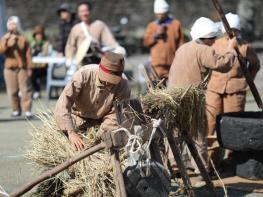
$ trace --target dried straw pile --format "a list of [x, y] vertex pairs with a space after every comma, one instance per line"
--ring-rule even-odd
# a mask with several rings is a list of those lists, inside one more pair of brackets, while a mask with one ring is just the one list
[[205, 135], [207, 128], [205, 100], [205, 93], [204, 88], [202, 84], [196, 86], [190, 86], [187, 88], [179, 88], [157, 89], [151, 89], [146, 95], [141, 97], [143, 108], [146, 114], [156, 119], [161, 118], [165, 121], [167, 128], [171, 128], [177, 131], [185, 131], [189, 132], [193, 137], [197, 137], [197, 133]]
[[[69, 193], [82, 193], [76, 196], [99, 197], [115, 197], [115, 185], [113, 181], [113, 172], [110, 161], [110, 157], [107, 151], [101, 151], [91, 156], [86, 159], [79, 162], [59, 174], [55, 177], [41, 184], [33, 195], [34, 196], [73, 196]], [[76, 155], [76, 152], [65, 135], [57, 130], [57, 126], [53, 117], [52, 113], [43, 113], [38, 116], [44, 124], [40, 127], [33, 127], [32, 140], [26, 156], [36, 165], [39, 172], [52, 168], [68, 159], [70, 157]], [[83, 138], [88, 148], [95, 143], [95, 129], [91, 128], [87, 135], [83, 135]]]

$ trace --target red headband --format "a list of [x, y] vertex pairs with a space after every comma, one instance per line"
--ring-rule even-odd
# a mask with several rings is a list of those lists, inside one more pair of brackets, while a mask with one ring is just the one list
[[103, 65], [101, 64], [100, 63], [99, 67], [103, 72], [114, 75], [118, 76], [122, 76], [122, 73], [124, 72], [120, 71], [114, 71], [110, 70]]

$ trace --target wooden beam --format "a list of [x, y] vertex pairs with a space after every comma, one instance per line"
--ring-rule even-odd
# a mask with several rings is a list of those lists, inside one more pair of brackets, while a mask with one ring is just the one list
[[63, 163], [57, 166], [52, 169], [45, 172], [41, 175], [35, 178], [29, 182], [22, 186], [16, 191], [12, 192], [9, 196], [10, 197], [17, 197], [21, 196], [30, 190], [35, 186], [40, 183], [54, 176], [64, 170], [70, 166], [87, 157], [105, 148], [105, 144], [103, 142], [99, 144], [86, 150], [85, 150], [79, 154], [69, 159]]
[[166, 133], [168, 141], [170, 147], [177, 164], [178, 167], [181, 175], [181, 177], [186, 188], [186, 190], [188, 194], [190, 197], [194, 197], [196, 196], [193, 190], [191, 182], [186, 170], [186, 169], [181, 156], [181, 152], [176, 143], [173, 135], [171, 130], [166, 130]]
[[194, 144], [194, 142], [191, 137], [187, 132], [184, 132], [184, 139], [188, 147], [190, 152], [191, 152], [192, 157], [193, 157], [200, 172], [202, 177], [204, 178], [204, 182], [205, 181], [209, 191], [211, 194], [211, 196], [216, 196], [216, 195], [213, 183], [206, 169], [196, 148]]
[[116, 150], [111, 150], [111, 158], [114, 172], [115, 178], [114, 176], [116, 187], [116, 193], [117, 197], [127, 197], [127, 195], [124, 180], [122, 171], [121, 166], [121, 164], [119, 156], [119, 152]]

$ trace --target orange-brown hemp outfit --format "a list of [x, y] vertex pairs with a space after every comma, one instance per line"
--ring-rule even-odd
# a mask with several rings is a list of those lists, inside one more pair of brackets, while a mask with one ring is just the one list
[[[208, 135], [213, 135], [215, 127], [215, 119], [218, 114], [229, 112], [239, 112], [244, 110], [246, 94], [247, 84], [237, 58], [236, 58], [230, 71], [222, 73], [215, 71], [212, 72], [208, 85], [208, 89], [206, 97], [207, 106], [208, 130]], [[240, 51], [242, 55], [249, 63], [248, 69], [250, 72], [252, 77], [255, 78], [256, 74], [260, 68], [260, 63], [255, 51], [251, 47], [248, 43], [242, 40], [238, 41]], [[217, 54], [224, 54], [228, 45], [226, 36], [217, 40], [212, 46], [215, 50]]]
[[184, 37], [182, 31], [181, 25], [179, 21], [175, 19], [168, 18], [167, 20], [169, 20], [166, 25], [164, 23], [166, 30], [166, 38], [164, 39], [157, 39], [155, 38], [157, 30], [160, 25], [156, 20], [152, 22], [148, 25], [144, 35], [144, 46], [148, 48], [150, 48], [151, 62], [151, 63], [159, 77], [164, 78], [168, 78], [168, 73], [174, 57], [174, 55], [176, 51], [184, 42]]

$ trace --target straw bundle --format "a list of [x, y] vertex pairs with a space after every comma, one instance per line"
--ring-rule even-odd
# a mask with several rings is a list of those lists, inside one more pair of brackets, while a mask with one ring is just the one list
[[[113, 172], [110, 161], [110, 157], [107, 151], [103, 150], [75, 164], [68, 169], [62, 172], [55, 177], [41, 184], [33, 196], [71, 196], [70, 193], [81, 193], [77, 196], [100, 197], [111, 197], [115, 196], [115, 185], [113, 179]], [[76, 150], [72, 146], [66, 136], [61, 132], [59, 132], [52, 113], [41, 113], [39, 116], [43, 124], [40, 128], [33, 128], [31, 145], [26, 156], [37, 165], [37, 169], [41, 171], [52, 168], [68, 159], [68, 158], [77, 154]], [[84, 141], [87, 147], [91, 147], [95, 142], [96, 128], [91, 128], [87, 133], [82, 135]]]
[[143, 108], [146, 114], [156, 119], [160, 118], [165, 121], [166, 127], [169, 128], [174, 129], [177, 136], [182, 131], [190, 132], [191, 136], [195, 138], [199, 135], [205, 135], [207, 127], [206, 117], [205, 100], [205, 92], [202, 84], [197, 86], [190, 86], [187, 88], [179, 88], [157, 89], [151, 89], [146, 95], [141, 98], [142, 102]]

